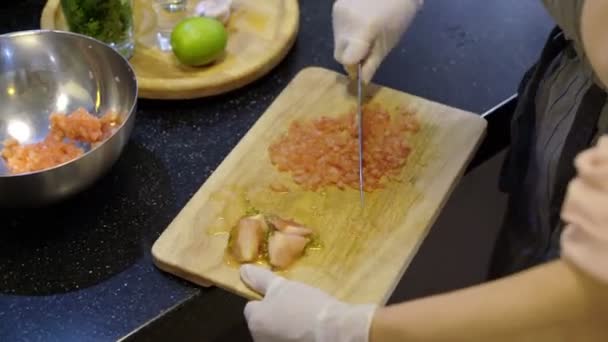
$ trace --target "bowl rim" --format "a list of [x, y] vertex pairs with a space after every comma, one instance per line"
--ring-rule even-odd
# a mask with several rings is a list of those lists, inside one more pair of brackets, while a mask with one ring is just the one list
[[[137, 104], [139, 96], [139, 90], [138, 81], [134, 70], [127, 58], [126, 58], [113, 48], [107, 44], [97, 39], [85, 35], [63, 30], [36, 29], [34, 30], [27, 30], [11, 32], [3, 34], [0, 34], [0, 39], [5, 38], [9, 38], [21, 36], [45, 34], [55, 34], [67, 36], [72, 36], [89, 41], [101, 45], [110, 50], [121, 58], [125, 63], [129, 72], [132, 76], [134, 82], [135, 92], [134, 100], [125, 118], [114, 132], [110, 136], [81, 155], [71, 160], [45, 169], [29, 172], [14, 174], [0, 175], [0, 179], [3, 179], [30, 176], [56, 170], [85, 158], [104, 145], [116, 135], [120, 131], [121, 131], [134, 114]], [[1, 155], [0, 159], [5, 159]], [[1, 141], [0, 145], [4, 145]], [[0, 161], [5, 163], [5, 160]]]

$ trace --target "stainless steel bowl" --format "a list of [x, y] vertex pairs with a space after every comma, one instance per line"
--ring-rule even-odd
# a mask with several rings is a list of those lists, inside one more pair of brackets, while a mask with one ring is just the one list
[[137, 95], [137, 81], [131, 66], [122, 56], [107, 45], [91, 38], [69, 32], [37, 30], [0, 35], [0, 143], [11, 136], [23, 143], [37, 142], [43, 139], [49, 131], [49, 115], [53, 112], [70, 112], [82, 106], [92, 113], [102, 116], [108, 109], [122, 114], [122, 123], [116, 132], [106, 141], [74, 160], [52, 168], [32, 173], [13, 175], [9, 172], [4, 159], [0, 157], [0, 207], [30, 207], [46, 205], [66, 198], [91, 185], [116, 162], [129, 138], [134, 124]]

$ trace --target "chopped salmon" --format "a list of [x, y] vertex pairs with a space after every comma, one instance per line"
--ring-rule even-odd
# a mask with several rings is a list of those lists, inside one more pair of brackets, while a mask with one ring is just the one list
[[57, 113], [50, 114], [51, 131], [61, 135], [71, 140], [91, 143], [95, 143], [107, 138], [112, 134], [114, 129], [120, 122], [120, 118], [116, 113], [109, 111], [100, 118], [91, 114], [83, 108], [78, 108], [77, 110], [68, 115]]
[[6, 160], [6, 164], [11, 173], [16, 174], [38, 171], [53, 167], [67, 162], [76, 158], [84, 153], [82, 149], [72, 144], [63, 141], [52, 135], [48, 135], [43, 141], [34, 144], [22, 145], [15, 139], [8, 139], [3, 143], [4, 147], [0, 153], [2, 157]]
[[44, 170], [68, 162], [84, 154], [84, 150], [76, 145], [75, 141], [91, 143], [93, 147], [111, 136], [121, 121], [120, 116], [110, 111], [100, 118], [89, 113], [82, 107], [70, 114], [52, 113], [49, 118], [50, 124], [50, 131], [44, 140], [33, 144], [23, 145], [13, 138], [3, 142], [4, 146], [0, 153], [12, 174], [16, 174]]
[[[358, 133], [354, 111], [336, 118], [324, 117], [313, 120], [292, 122], [286, 133], [271, 144], [268, 150], [271, 161], [279, 171], [290, 173], [294, 182], [305, 189], [314, 191], [329, 186], [335, 186], [341, 189], [348, 187], [357, 189], [359, 185], [358, 164]], [[363, 148], [366, 191], [372, 191], [383, 187], [383, 182], [391, 176], [396, 176], [405, 164], [412, 150], [408, 138], [420, 130], [420, 125], [413, 112], [404, 110], [392, 116], [380, 106], [366, 106], [363, 111]]]

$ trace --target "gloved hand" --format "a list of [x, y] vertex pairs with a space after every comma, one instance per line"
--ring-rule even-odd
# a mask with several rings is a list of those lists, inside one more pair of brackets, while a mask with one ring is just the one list
[[247, 304], [244, 313], [254, 340], [258, 342], [290, 341], [331, 342], [367, 342], [369, 338], [370, 325], [376, 309], [375, 305], [351, 305], [341, 302], [320, 290], [298, 282], [291, 281], [276, 275], [270, 271], [256, 266], [244, 265], [241, 269], [241, 277], [244, 282], [255, 291], [265, 296], [262, 301], [254, 301]]
[[370, 82], [377, 69], [387, 55], [398, 42], [400, 38], [409, 26], [424, 0], [337, 0], [333, 5], [334, 57], [339, 63], [343, 64], [352, 77], [352, 68], [362, 61], [362, 79], [366, 82]]

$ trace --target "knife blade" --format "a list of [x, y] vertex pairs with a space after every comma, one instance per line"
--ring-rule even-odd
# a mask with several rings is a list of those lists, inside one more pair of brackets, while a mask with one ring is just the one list
[[363, 161], [363, 139], [362, 116], [363, 116], [362, 109], [362, 97], [363, 87], [361, 75], [362, 66], [359, 62], [357, 73], [357, 120], [358, 130], [359, 164], [359, 175], [360, 197], [360, 201], [361, 207], [364, 207], [364, 184]]

